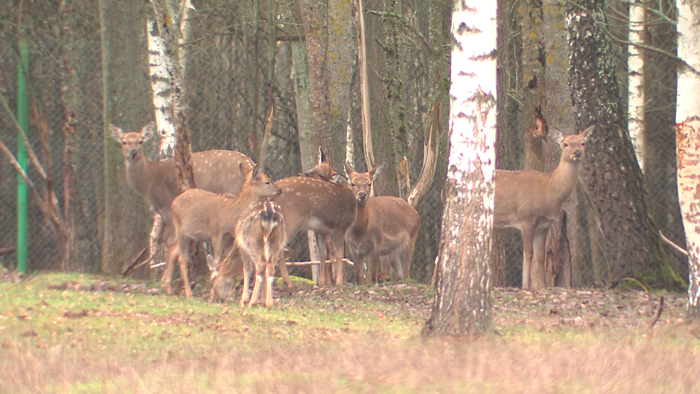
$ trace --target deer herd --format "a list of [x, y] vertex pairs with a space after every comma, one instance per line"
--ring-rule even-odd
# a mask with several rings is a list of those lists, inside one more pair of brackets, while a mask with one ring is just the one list
[[[191, 161], [196, 187], [180, 193], [174, 159], [151, 163], [144, 155], [144, 143], [156, 134], [155, 122], [150, 122], [139, 132], [125, 132], [116, 125], [109, 125], [111, 136], [122, 145], [127, 183], [148, 201], [165, 222], [165, 268], [162, 280], [166, 294], [172, 294], [172, 277], [175, 264], [179, 265], [185, 296], [192, 296], [188, 273], [190, 246], [196, 242], [207, 242], [212, 246], [213, 256], [206, 256], [211, 275], [211, 299], [229, 299], [233, 293], [235, 279], [243, 275], [241, 304], [256, 305], [262, 293], [265, 306], [273, 306], [272, 287], [276, 265], [287, 287], [292, 287], [283, 253], [287, 242], [301, 231], [315, 231], [320, 258], [319, 285], [344, 285], [343, 258], [346, 245], [354, 264], [354, 282], [363, 283], [365, 260], [370, 280], [377, 284], [380, 257], [388, 261], [398, 279], [410, 279], [410, 266], [421, 219], [415, 208], [404, 199], [391, 196], [371, 196], [372, 183], [381, 172], [383, 164], [360, 174], [345, 162], [348, 184], [329, 164], [319, 147], [319, 163], [303, 175], [273, 181], [248, 157], [236, 151], [214, 150], [192, 153]], [[555, 134], [563, 149], [560, 165], [550, 174], [528, 171], [496, 171], [494, 230], [516, 229], [521, 231], [524, 244], [523, 285], [529, 288], [531, 265], [543, 261], [544, 239], [550, 224], [561, 210], [561, 205], [575, 187], [586, 137], [592, 127], [579, 134], [565, 137]], [[255, 272], [252, 295], [249, 291], [251, 275]]]

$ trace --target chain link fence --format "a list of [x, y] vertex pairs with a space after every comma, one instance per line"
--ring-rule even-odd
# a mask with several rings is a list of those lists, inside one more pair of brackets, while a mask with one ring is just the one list
[[[252, 10], [249, 3], [225, 1], [198, 3], [192, 14], [191, 36], [187, 51], [186, 93], [193, 151], [212, 149], [236, 149], [254, 158], [254, 148], [260, 140], [267, 111], [265, 83], [258, 83], [258, 100], [254, 99], [255, 80], [264, 81], [270, 62], [267, 50], [254, 50], [250, 21]], [[79, 219], [85, 225], [76, 236], [79, 255], [67, 262], [61, 262], [58, 242], [44, 216], [31, 199], [29, 213], [29, 270], [100, 271], [104, 190], [104, 143], [102, 109], [102, 64], [98, 7], [87, 0], [74, 8], [80, 22], [74, 62], [78, 86], [79, 110], [75, 117], [77, 154], [73, 166], [77, 174], [74, 201]], [[661, 9], [661, 14], [649, 16], [649, 45], [663, 50], [649, 53], [647, 59], [648, 87], [647, 122], [648, 142], [646, 179], [657, 223], [665, 236], [681, 246], [685, 245], [675, 189], [675, 140], [674, 136], [675, 62], [661, 52], [674, 53], [676, 44], [673, 25], [674, 11]], [[31, 2], [24, 5], [22, 18], [33, 21], [28, 37], [30, 94], [39, 111], [32, 115], [28, 135], [31, 144], [51, 179], [48, 183], [42, 180], [36, 169], [30, 165], [29, 176], [42, 196], [49, 188], [55, 192], [60, 208], [65, 202], [63, 174], [68, 164], [63, 160], [64, 142], [63, 126], [66, 115], [61, 104], [61, 56], [54, 8]], [[411, 176], [415, 181], [422, 163], [424, 129], [428, 126], [430, 104], [426, 98], [430, 77], [420, 34], [424, 32], [421, 1], [405, 1], [402, 16], [406, 24], [402, 41], [407, 126], [411, 133]], [[273, 180], [301, 173], [290, 43], [279, 40], [275, 49], [273, 138], [268, 149], [267, 171]], [[439, 168], [431, 188], [417, 208], [422, 219], [412, 267], [412, 276], [422, 282], [430, 282], [437, 253], [442, 205], [440, 193], [445, 171], [445, 149], [440, 152], [443, 169]], [[578, 287], [594, 286], [605, 281], [607, 270], [594, 221], [584, 196], [578, 191], [578, 245], [572, 285]], [[16, 172], [3, 156], [0, 166], [0, 262], [11, 270], [15, 264], [16, 222]], [[16, 81], [18, 57], [12, 26], [6, 23], [0, 48], [0, 89], [13, 112], [17, 107]], [[506, 235], [504, 286], [520, 286], [522, 249], [519, 233]], [[523, 140], [512, 140], [507, 153], [499, 152], [499, 168], [522, 169]], [[610, 3], [610, 30], [613, 37], [625, 37], [626, 1]], [[514, 53], [506, 71], [517, 79], [519, 30], [517, 21], [508, 24], [508, 50]], [[0, 139], [14, 154], [17, 144], [17, 133], [8, 114], [0, 110]], [[359, 84], [357, 76], [353, 78], [350, 123], [357, 142], [361, 132]], [[275, 24], [297, 34], [300, 29], [288, 4], [277, 3], [278, 20]], [[621, 40], [615, 41], [622, 93], [627, 91], [627, 45]], [[309, 258], [304, 235], [291, 243], [289, 260], [298, 262]], [[518, 106], [507, 103], [513, 94], [509, 91], [507, 97], [499, 97], [499, 117], [518, 112]], [[685, 258], [669, 251], [676, 271], [683, 277], [688, 277]], [[356, 169], [365, 169], [361, 145], [355, 147]], [[374, 54], [370, 61], [370, 72], [378, 72], [371, 62], [384, 62], [383, 57]], [[521, 124], [511, 123], [512, 135], [522, 135]], [[368, 1], [365, 8], [379, 10], [384, 3]], [[5, 16], [14, 12], [9, 3], [0, 7]], [[377, 132], [386, 132], [388, 126], [379, 122], [374, 125]], [[310, 277], [309, 272], [297, 268], [295, 274]], [[561, 125], [566, 134], [573, 132], [570, 125]], [[367, 18], [377, 18], [376, 23], [389, 23], [368, 13]], [[331, 163], [342, 173], [342, 163]], [[371, 86], [382, 91], [383, 86]]]

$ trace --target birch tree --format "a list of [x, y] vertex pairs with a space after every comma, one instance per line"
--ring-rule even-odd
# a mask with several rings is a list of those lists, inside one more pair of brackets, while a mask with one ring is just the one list
[[685, 232], [689, 262], [689, 271], [690, 281], [688, 291], [688, 316], [692, 319], [700, 319], [700, 97], [698, 93], [700, 89], [700, 0], [677, 0], [677, 6], [679, 11], [678, 26], [679, 39], [678, 48], [678, 56], [685, 62], [680, 65], [677, 88], [676, 115], [677, 127], [678, 193]]
[[629, 98], [628, 106], [629, 130], [639, 164], [642, 171], [644, 172], [645, 166], [645, 134], [644, 111], [645, 96], [644, 91], [644, 51], [638, 44], [643, 44], [645, 31], [645, 10], [644, 6], [640, 0], [630, 2], [629, 38], [628, 57], [629, 78], [628, 89]]
[[[189, 12], [193, 7], [190, 0], [183, 0], [180, 4], [180, 29], [182, 33], [179, 42], [179, 49], [180, 59], [167, 59], [166, 46], [160, 34], [154, 13], [148, 12], [147, 29], [148, 56], [154, 115], [160, 140], [157, 160], [164, 160], [172, 156], [175, 148], [175, 127], [172, 120], [173, 98], [167, 66], [167, 61], [179, 61], [181, 68], [181, 74], [178, 78], [183, 79], [186, 71], [186, 56], [184, 44], [189, 34]], [[162, 237], [164, 225], [163, 217], [155, 212], [150, 239], [150, 257], [155, 257], [162, 248]], [[184, 87], [184, 83], [180, 82], [180, 85]]]
[[435, 299], [431, 316], [422, 330], [425, 336], [473, 336], [487, 332], [491, 328], [490, 269], [491, 237], [493, 222], [496, 125], [496, 67], [497, 9], [496, 2], [481, 2], [473, 0], [459, 0], [454, 3], [451, 28], [453, 39], [450, 94], [451, 100], [450, 120], [451, 150], [448, 160], [448, 172], [444, 192], [446, 202], [443, 214]]

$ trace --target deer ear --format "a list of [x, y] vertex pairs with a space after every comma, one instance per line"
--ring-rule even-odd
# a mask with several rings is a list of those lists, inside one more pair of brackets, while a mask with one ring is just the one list
[[122, 139], [124, 135], [124, 134], [123, 130], [119, 127], [113, 124], [109, 124], [109, 131], [112, 138], [118, 142], [122, 143]]
[[550, 127], [549, 128], [550, 134], [549, 134], [553, 141], [554, 141], [558, 144], [561, 145], [564, 138], [562, 132], [556, 127], [552, 126]]
[[153, 121], [145, 125], [142, 129], [141, 134], [144, 139], [147, 140], [151, 138], [155, 135], [156, 131], [156, 123]]
[[251, 178], [253, 181], [257, 181], [260, 177], [261, 173], [260, 166], [256, 165], [253, 168], [251, 176]]
[[351, 166], [346, 162], [344, 162], [344, 166], [346, 171], [347, 176], [350, 178], [352, 177], [351, 174], [355, 172]]
[[584, 141], [586, 141], [588, 137], [593, 131], [595, 129], [595, 125], [591, 125], [591, 126], [582, 131], [579, 135]]
[[327, 159], [326, 159], [325, 155], [321, 146], [319, 146], [318, 157], [318, 164], [325, 163], [327, 163]]
[[385, 164], [386, 163], [382, 163], [382, 164], [376, 167], [369, 171], [369, 174], [373, 181], [375, 180], [382, 171]]

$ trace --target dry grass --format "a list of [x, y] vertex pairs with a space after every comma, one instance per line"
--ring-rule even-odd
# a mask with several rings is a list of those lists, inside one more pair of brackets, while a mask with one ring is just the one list
[[0, 392], [82, 393], [221, 392], [327, 393], [331, 392], [448, 393], [540, 393], [699, 392], [700, 346], [698, 326], [683, 324], [683, 295], [665, 294], [668, 306], [653, 331], [648, 328], [658, 294], [649, 298], [645, 293], [553, 290], [533, 293], [503, 289], [494, 292], [494, 321], [500, 335], [491, 335], [468, 342], [423, 340], [418, 333], [428, 315], [432, 295], [426, 287], [414, 284], [281, 291], [277, 307], [240, 309], [236, 304], [219, 304], [159, 295], [139, 283], [98, 285], [96, 278], [74, 275], [40, 275], [20, 284], [0, 283]]

